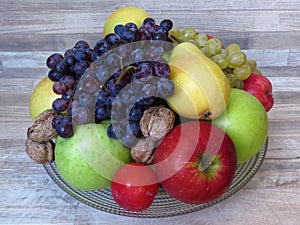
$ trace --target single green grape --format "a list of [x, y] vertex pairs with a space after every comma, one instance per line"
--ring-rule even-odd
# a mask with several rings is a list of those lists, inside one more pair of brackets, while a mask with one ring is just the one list
[[204, 47], [206, 43], [208, 40], [208, 38], [206, 34], [202, 33], [198, 33], [195, 38], [195, 39], [198, 43], [200, 47]]
[[227, 57], [227, 55], [226, 50], [222, 48], [221, 51], [220, 55], [221, 54], [222, 54]]
[[179, 38], [180, 34], [181, 33], [179, 29], [175, 27], [173, 27], [169, 32], [169, 36], [172, 36], [176, 38]]
[[234, 74], [230, 73], [229, 73], [225, 75], [227, 78], [231, 88], [232, 88], [236, 87], [237, 81], [237, 79]]
[[205, 47], [200, 48], [200, 50], [209, 58], [211, 58], [211, 54], [210, 56], [208, 49]]
[[243, 63], [247, 65], [251, 68], [251, 72], [253, 72], [256, 68], [257, 64], [256, 61], [252, 60], [247, 60]]
[[187, 41], [195, 39], [195, 38], [197, 34], [196, 30], [193, 28], [187, 27], [189, 28], [185, 28], [184, 31], [183, 29], [179, 36], [179, 39], [184, 42]]
[[243, 64], [245, 62], [246, 58], [246, 57], [245, 53], [244, 53], [240, 51], [236, 51], [232, 53], [228, 56], [229, 61], [229, 65], [227, 65], [231, 68], [236, 68]]
[[226, 50], [227, 55], [229, 56], [233, 53], [237, 51], [240, 52], [241, 50], [240, 46], [238, 44], [234, 43], [233, 43], [229, 45], [228, 45], [225, 50]]
[[219, 39], [215, 38], [210, 38], [212, 39], [209, 39], [206, 43], [204, 47], [206, 48], [210, 56], [211, 54], [212, 56], [217, 54], [221, 52], [222, 46], [222, 45]]
[[219, 54], [218, 54], [212, 57], [212, 59], [221, 69], [225, 69], [228, 65], [229, 64], [229, 60], [228, 60], [227, 56], [221, 53]]
[[242, 64], [242, 65], [238, 67], [233, 70], [233, 74], [237, 77], [238, 80], [244, 80], [248, 78], [251, 74], [252, 71], [251, 70], [250, 66], [246, 65], [247, 64]]
[[240, 80], [237, 80], [236, 86], [235, 87], [239, 89], [243, 89], [244, 87], [244, 81]]

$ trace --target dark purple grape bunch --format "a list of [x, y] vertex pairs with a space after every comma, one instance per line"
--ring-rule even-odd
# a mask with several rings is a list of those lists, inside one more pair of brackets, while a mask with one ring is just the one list
[[50, 70], [48, 74], [49, 79], [55, 82], [53, 88], [54, 93], [61, 95], [61, 97], [54, 100], [52, 104], [52, 108], [59, 114], [53, 121], [52, 125], [56, 130], [59, 136], [64, 137], [70, 137], [73, 132], [73, 128], [71, 116], [72, 116], [72, 103], [74, 96], [76, 86], [79, 80], [89, 66], [92, 61], [93, 55], [93, 50], [91, 49], [86, 41], [80, 40], [82, 41], [78, 41], [72, 49], [68, 49], [63, 55], [59, 53], [55, 53], [51, 55], [47, 58], [46, 64]]
[[173, 25], [172, 21], [167, 19], [161, 21], [159, 25], [156, 24], [154, 19], [152, 18], [146, 18], [140, 28], [140, 40], [146, 40], [163, 41], [167, 41], [172, 42], [172, 40], [170, 40], [168, 36], [168, 32], [172, 29]]
[[47, 65], [50, 70], [48, 74], [49, 79], [53, 81], [58, 82], [65, 75], [70, 75], [74, 76], [78, 80], [83, 75], [86, 69], [93, 60], [94, 56], [93, 50], [91, 49], [86, 41], [80, 40], [82, 41], [78, 41], [72, 49], [68, 49], [63, 55], [59, 53], [55, 53], [49, 56], [46, 62]]
[[111, 49], [122, 45], [127, 43], [131, 43], [137, 41], [149, 40], [158, 41], [162, 41], [173, 42], [168, 36], [168, 32], [172, 29], [173, 25], [172, 21], [167, 19], [163, 20], [159, 25], [155, 24], [154, 19], [150, 18], [146, 18], [139, 29], [136, 24], [130, 22], [124, 25], [119, 24], [114, 27], [114, 33], [107, 34], [104, 38], [99, 40], [96, 44], [94, 48], [94, 53], [93, 58], [94, 60], [110, 50]]
[[[97, 65], [96, 74], [99, 81], [104, 83], [103, 87], [100, 91], [97, 99], [95, 111], [96, 121], [102, 122], [100, 121], [107, 119], [111, 119], [111, 109], [115, 99], [122, 89], [132, 81], [138, 79], [145, 77], [155, 76], [155, 74], [160, 77], [167, 77], [170, 71], [170, 69], [166, 62], [162, 57], [164, 53], [164, 44], [158, 45], [153, 45], [153, 42], [150, 42], [152, 35], [154, 40], [154, 35], [161, 32], [165, 34], [164, 39], [160, 39], [160, 43], [164, 43], [161, 41], [172, 41], [168, 39], [168, 32], [173, 26], [172, 21], [168, 20], [164, 20], [157, 26], [152, 18], [146, 18], [140, 29], [133, 23], [128, 23], [124, 25], [116, 25], [113, 33], [107, 35], [102, 39], [98, 41], [94, 48], [94, 50], [100, 57], [93, 63]], [[163, 89], [167, 87], [172, 86], [168, 92], [172, 92], [174, 85], [170, 85], [171, 80], [159, 83], [159, 88]], [[135, 93], [123, 93], [128, 95], [128, 99], [134, 99]], [[141, 39], [141, 33], [146, 32], [149, 37]], [[150, 63], [142, 63], [145, 61], [158, 61], [155, 66]], [[126, 108], [124, 105], [118, 102], [117, 105], [120, 105], [120, 108]], [[152, 97], [147, 101], [153, 103]], [[147, 31], [152, 27], [151, 34]], [[136, 88], [135, 92], [139, 92], [140, 90]], [[122, 65], [123, 69], [120, 69], [120, 65]], [[121, 110], [118, 112], [122, 112], [125, 110]], [[125, 44], [132, 43], [129, 45]]]
[[111, 118], [114, 122], [108, 127], [107, 133], [110, 138], [117, 138], [121, 140], [123, 144], [129, 147], [133, 147], [139, 139], [143, 136], [140, 127], [139, 122], [145, 110], [152, 106], [160, 104], [166, 104], [164, 99], [173, 95], [174, 91], [174, 83], [168, 78], [170, 71], [168, 64], [164, 62], [147, 61], [139, 63], [135, 69], [134, 73], [131, 75], [131, 79], [126, 87], [120, 91], [118, 95], [114, 97], [114, 101], [111, 107]]
[[68, 138], [74, 133], [74, 124], [100, 123], [104, 120], [112, 119], [113, 123], [107, 130], [108, 137], [121, 139], [126, 146], [132, 147], [142, 135], [139, 125], [139, 120], [146, 109], [172, 95], [174, 91], [174, 84], [168, 77], [170, 69], [163, 57], [164, 52], [168, 49], [161, 42], [169, 43], [173, 41], [168, 38], [168, 33], [173, 25], [171, 20], [163, 20], [158, 26], [152, 18], [147, 18], [139, 28], [133, 23], [115, 26], [113, 33], [107, 35], [96, 43], [92, 50], [86, 41], [78, 41], [73, 48], [66, 51], [64, 55], [57, 53], [51, 55], [47, 60], [47, 66], [51, 69], [48, 75], [51, 80], [56, 82], [53, 86], [53, 91], [62, 96], [53, 102], [52, 107], [59, 115], [51, 122], [60, 137]]

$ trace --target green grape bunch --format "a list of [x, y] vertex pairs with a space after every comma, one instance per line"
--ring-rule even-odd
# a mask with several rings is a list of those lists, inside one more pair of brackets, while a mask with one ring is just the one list
[[197, 32], [194, 28], [189, 27], [182, 30], [180, 30], [177, 28], [173, 28], [169, 33], [169, 37], [176, 43], [186, 42], [190, 42], [196, 45], [204, 54], [218, 65], [222, 70], [227, 78], [229, 82], [231, 87], [243, 89], [244, 85], [243, 81], [247, 79], [252, 73], [261, 74], [261, 73], [257, 68], [257, 63], [253, 60], [247, 59], [246, 55], [241, 49], [239, 45], [235, 43], [229, 44], [228, 46], [224, 47], [219, 39], [214, 37], [209, 36], [204, 33]]

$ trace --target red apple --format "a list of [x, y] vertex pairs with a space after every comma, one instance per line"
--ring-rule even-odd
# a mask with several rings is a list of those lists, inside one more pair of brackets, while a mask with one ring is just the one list
[[159, 184], [156, 175], [153, 170], [149, 167], [141, 163], [132, 162], [128, 164], [123, 165], [115, 174], [112, 180], [111, 189], [112, 195], [117, 204], [124, 208], [128, 210], [135, 211], [142, 211], [148, 208], [152, 203], [157, 193], [159, 188]]
[[211, 123], [205, 122], [192, 121], [180, 124], [171, 131], [158, 146], [155, 152], [154, 159], [156, 172], [160, 182], [167, 193], [171, 196], [180, 201], [191, 204], [197, 204], [209, 202], [216, 199], [225, 193], [229, 188], [233, 180], [237, 166], [237, 156], [233, 142], [225, 132]]
[[274, 101], [272, 94], [272, 85], [271, 83], [265, 76], [257, 74], [251, 74], [249, 78], [247, 78], [244, 82], [244, 90], [256, 97], [262, 104], [267, 112], [273, 107]]

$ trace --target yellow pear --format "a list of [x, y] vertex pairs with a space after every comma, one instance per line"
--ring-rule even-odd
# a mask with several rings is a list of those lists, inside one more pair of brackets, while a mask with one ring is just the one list
[[35, 87], [31, 95], [30, 99], [29, 110], [31, 118], [33, 119], [37, 116], [42, 112], [48, 109], [52, 109], [52, 102], [56, 99], [61, 97], [61, 95], [57, 95], [57, 94], [53, 92], [52, 87], [55, 82], [51, 81], [47, 76], [41, 80]]
[[103, 36], [105, 36], [110, 33], [114, 33], [114, 27], [119, 24], [125, 25], [126, 23], [131, 22], [135, 23], [139, 28], [143, 23], [144, 19], [150, 17], [150, 15], [144, 10], [140, 8], [133, 6], [126, 6], [128, 7], [123, 7], [113, 12], [107, 19], [105, 23], [103, 32]]
[[170, 56], [169, 63], [171, 70], [169, 78], [175, 83], [175, 91], [174, 95], [167, 99], [169, 106], [180, 115], [184, 117], [196, 119], [204, 119], [211, 120], [221, 115], [224, 111], [228, 102], [230, 94], [230, 85], [222, 70], [214, 62], [204, 55], [198, 47], [191, 43], [187, 42], [183, 42], [174, 48]]

